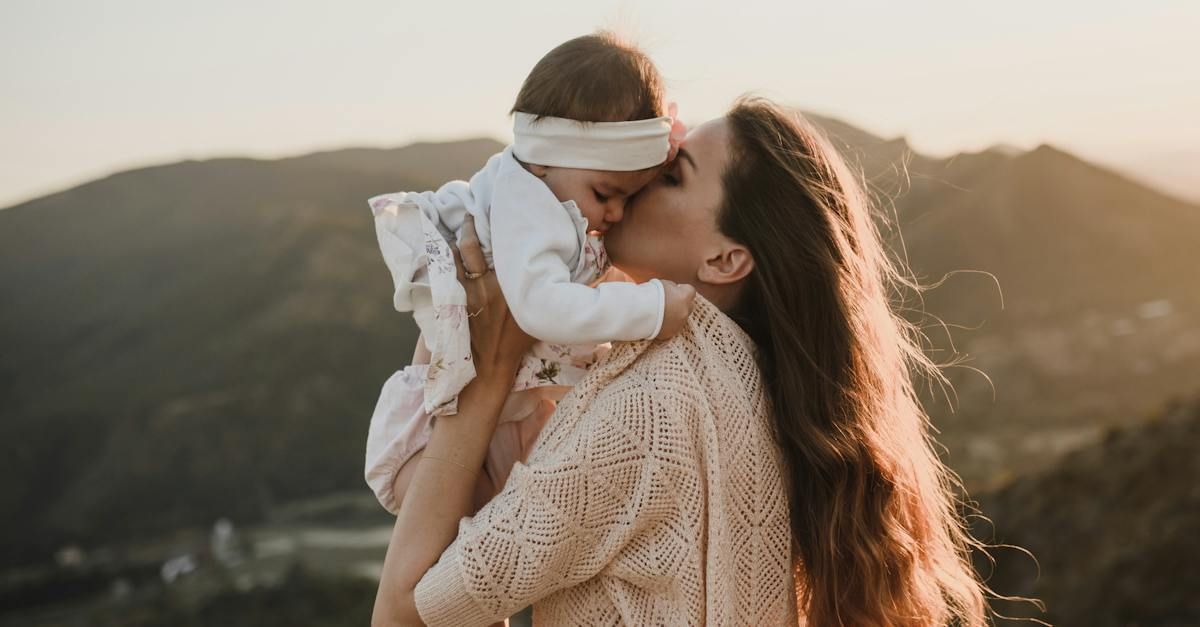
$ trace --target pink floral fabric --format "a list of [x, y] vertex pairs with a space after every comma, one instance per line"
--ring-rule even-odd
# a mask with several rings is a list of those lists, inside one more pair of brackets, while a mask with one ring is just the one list
[[476, 374], [471, 352], [465, 290], [458, 281], [456, 268], [450, 246], [436, 226], [422, 214], [421, 223], [424, 236], [428, 276], [433, 299], [434, 333], [424, 340], [432, 355], [424, 385], [424, 410], [433, 415], [452, 415], [457, 413], [457, 398], [459, 393]]

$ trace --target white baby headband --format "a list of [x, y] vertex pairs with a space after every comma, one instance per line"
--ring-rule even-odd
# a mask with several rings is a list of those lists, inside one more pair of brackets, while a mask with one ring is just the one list
[[526, 163], [558, 167], [614, 171], [635, 171], [658, 165], [666, 161], [671, 152], [672, 117], [666, 116], [651, 119], [622, 122], [582, 122], [565, 118], [543, 117], [539, 119], [533, 114], [515, 112], [514, 117], [514, 155]]

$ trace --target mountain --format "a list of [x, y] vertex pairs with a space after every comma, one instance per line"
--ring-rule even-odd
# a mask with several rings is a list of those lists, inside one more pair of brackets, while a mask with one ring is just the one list
[[1200, 397], [1172, 405], [1134, 425], [1108, 431], [1102, 441], [1070, 453], [1053, 469], [1021, 478], [1002, 489], [980, 498], [980, 508], [995, 524], [976, 521], [978, 537], [1029, 549], [1038, 561], [1014, 549], [993, 549], [994, 567], [979, 559], [980, 572], [992, 574], [989, 584], [1001, 594], [1040, 598], [1048, 611], [1043, 617], [1026, 603], [1005, 603], [997, 609], [1009, 616], [1033, 616], [1053, 624], [1107, 626], [1200, 624], [1200, 601], [1195, 587], [1200, 578], [1200, 431]]
[[390, 308], [391, 282], [378, 251], [366, 198], [381, 192], [426, 187], [446, 177], [470, 175], [500, 144], [483, 140], [441, 145], [417, 145], [390, 151], [348, 150], [275, 161], [216, 159], [128, 171], [0, 211], [0, 391], [0, 442], [8, 470], [0, 476], [1, 561], [45, 554], [68, 540], [86, 544], [117, 535], [135, 535], [222, 517], [255, 518], [273, 503], [315, 493], [361, 486], [360, 463], [367, 421], [383, 380], [410, 357], [416, 325]]
[[[0, 475], [0, 561], [38, 560], [68, 542], [87, 545], [226, 518], [253, 520], [279, 502], [335, 490], [362, 490], [361, 461], [368, 418], [384, 378], [408, 360], [416, 330], [409, 317], [391, 310], [391, 283], [377, 248], [366, 198], [390, 190], [431, 188], [447, 179], [467, 177], [502, 146], [488, 139], [387, 149], [346, 149], [277, 160], [211, 159], [130, 170], [0, 211], [0, 440], [8, 471]], [[1200, 260], [1200, 210], [1047, 146], [1024, 154], [1001, 149], [937, 160], [916, 154], [901, 139], [885, 140], [835, 120], [817, 119], [869, 180], [883, 207], [894, 208], [911, 267], [928, 282], [964, 268], [992, 272], [1004, 290], [1004, 310], [992, 278], [960, 273], [924, 295], [926, 312], [958, 326], [952, 338], [996, 384], [964, 368], [950, 369], [959, 396], [955, 414], [933, 396], [928, 401], [951, 465], [974, 487], [1001, 483], [1015, 473], [1045, 466], [1063, 451], [1098, 440], [1106, 427], [1144, 413], [1167, 396], [1192, 389], [1200, 358], [1200, 291], [1189, 273]], [[951, 356], [942, 328], [929, 317], [930, 349]]]
[[1200, 149], [1194, 145], [1189, 148], [1161, 149], [1149, 148], [1117, 150], [1091, 153], [1102, 163], [1109, 164], [1120, 171], [1127, 172], [1136, 179], [1191, 202], [1200, 202], [1200, 177], [1195, 173], [1200, 172]]
[[935, 317], [925, 318], [935, 355], [960, 355], [968, 361], [947, 371], [955, 385], [953, 414], [944, 401], [928, 401], [953, 466], [975, 488], [1003, 482], [1018, 471], [1040, 468], [1068, 449], [1097, 440], [1106, 427], [1152, 411], [1167, 397], [1200, 389], [1192, 374], [1200, 368], [1200, 283], [1194, 275], [1200, 264], [1200, 209], [1047, 145], [1025, 152], [1001, 148], [939, 160], [913, 153], [903, 140], [886, 141], [833, 120], [818, 119], [844, 153], [860, 167], [886, 214], [889, 207], [901, 228], [903, 246], [895, 228], [882, 227], [924, 283], [946, 282], [912, 304], [952, 326], [950, 336]]

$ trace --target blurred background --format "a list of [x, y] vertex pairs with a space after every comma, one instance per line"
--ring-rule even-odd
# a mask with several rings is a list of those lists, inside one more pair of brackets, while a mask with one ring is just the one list
[[805, 111], [862, 172], [876, 198], [892, 244], [926, 283], [945, 281], [910, 306], [955, 387], [925, 395], [946, 459], [989, 520], [971, 519], [976, 537], [1025, 549], [997, 549], [978, 566], [998, 593], [1041, 598], [1047, 610], [999, 603], [1000, 611], [1062, 625], [1200, 625], [1200, 125], [1200, 4], [1193, 2], [764, 2], [239, 2], [175, 3], [6, 0], [0, 7], [0, 139], [0, 568], [0, 625], [366, 625], [391, 521], [361, 479], [367, 422], [384, 379], [407, 362], [416, 334], [410, 316], [391, 310], [391, 284], [377, 247], [367, 197], [468, 177], [511, 138], [507, 113], [526, 73], [553, 45], [599, 28], [615, 29], [641, 44], [657, 62], [687, 123], [718, 117], [737, 95], [752, 90]]

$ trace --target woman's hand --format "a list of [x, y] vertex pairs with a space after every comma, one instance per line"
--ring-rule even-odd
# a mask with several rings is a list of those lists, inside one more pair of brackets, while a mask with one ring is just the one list
[[478, 379], [500, 378], [508, 385], [514, 379], [522, 357], [532, 346], [535, 340], [519, 327], [510, 313], [494, 272], [488, 268], [474, 225], [473, 217], [468, 216], [464, 222], [457, 248], [454, 252], [459, 281], [465, 286], [473, 356]]

